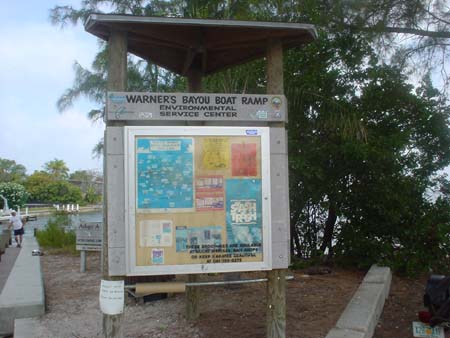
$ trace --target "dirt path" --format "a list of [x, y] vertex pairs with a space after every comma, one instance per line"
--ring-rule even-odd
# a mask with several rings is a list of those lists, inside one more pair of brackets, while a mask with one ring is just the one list
[[[156, 337], [167, 338], [212, 338], [225, 337], [230, 338], [265, 337], [265, 284], [246, 284], [233, 289], [222, 287], [204, 287], [201, 292], [201, 317], [195, 324], [188, 323], [184, 318], [184, 295], [180, 294], [164, 300], [137, 305], [132, 302], [125, 309], [125, 336], [132, 338]], [[98, 338], [101, 333], [101, 315], [98, 303], [98, 296], [100, 280], [99, 261], [99, 254], [90, 254], [88, 258], [88, 272], [83, 274], [79, 272], [79, 257], [63, 255], [43, 255], [42, 260], [47, 301], [47, 314], [40, 319], [35, 338]], [[288, 282], [287, 321], [287, 336], [291, 338], [323, 338], [334, 325], [364, 276], [364, 272], [341, 270], [335, 270], [330, 274], [305, 277], [303, 272], [294, 272], [295, 280]], [[242, 276], [246, 278], [262, 275], [255, 273]], [[217, 278], [205, 276], [204, 279]]]

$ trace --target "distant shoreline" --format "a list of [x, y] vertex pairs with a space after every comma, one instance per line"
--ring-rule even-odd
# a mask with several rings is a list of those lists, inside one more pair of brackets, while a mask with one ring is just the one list
[[[24, 214], [25, 210], [21, 210], [20, 216], [24, 218], [28, 216], [31, 217], [35, 217], [52, 215], [54, 212], [58, 211], [57, 209], [53, 207], [48, 207], [50, 208], [39, 208], [39, 210], [33, 210], [33, 208], [29, 208], [28, 213], [29, 214]], [[60, 209], [59, 211], [65, 212], [68, 214], [82, 214], [92, 212], [101, 211], [102, 209], [102, 205], [91, 205], [87, 206], [79, 207], [79, 211], [73, 210], [75, 211], [67, 211]], [[11, 216], [0, 216], [0, 224], [5, 222], [9, 222], [9, 217]]]
[[[80, 207], [78, 211], [74, 210], [75, 211], [67, 211], [60, 209], [59, 211], [63, 211], [67, 212], [69, 214], [85, 213], [97, 211], [101, 211], [102, 209], [102, 205], [90, 205], [92, 206], [88, 206]], [[50, 215], [54, 213], [56, 211], [58, 211], [56, 208], [49, 208], [46, 210], [38, 210], [34, 211], [30, 209], [29, 208], [28, 215], [39, 216]], [[21, 216], [23, 217], [27, 215], [22, 214], [21, 210]]]

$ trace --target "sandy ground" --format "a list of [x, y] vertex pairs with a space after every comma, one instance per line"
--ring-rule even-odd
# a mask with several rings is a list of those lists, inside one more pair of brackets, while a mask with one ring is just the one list
[[[222, 337], [235, 338], [265, 337], [265, 284], [247, 284], [235, 288], [217, 287], [202, 287], [201, 292], [201, 317], [194, 323], [188, 323], [184, 318], [185, 301], [182, 293], [163, 300], [141, 304], [133, 300], [125, 307], [124, 326], [125, 337], [140, 338], [148, 337], [173, 338], [215, 338]], [[35, 338], [96, 338], [101, 336], [101, 316], [98, 301], [100, 279], [99, 258], [98, 254], [88, 254], [88, 272], [79, 273], [79, 257], [64, 255], [51, 255], [47, 254], [42, 257], [47, 307], [47, 312], [38, 322]], [[334, 325], [364, 276], [363, 272], [336, 269], [329, 274], [304, 276], [305, 272], [293, 272], [296, 280], [288, 282], [287, 319], [287, 336], [294, 338], [323, 338]], [[250, 273], [243, 276], [245, 278], [260, 276], [262, 274]], [[221, 278], [215, 277], [203, 276], [202, 279]], [[395, 337], [386, 335], [378, 337]]]
[[[395, 275], [392, 281], [390, 293], [389, 297], [385, 303], [384, 310], [378, 324], [373, 338], [406, 338], [413, 337], [412, 330], [412, 321], [419, 321], [417, 313], [422, 310], [426, 310], [423, 305], [423, 295], [428, 276], [421, 276], [417, 278], [401, 278]], [[446, 331], [444, 337], [450, 338], [450, 332]]]
[[[180, 294], [158, 301], [144, 303], [129, 299], [125, 309], [124, 324], [125, 337], [134, 338], [154, 337], [159, 338], [244, 338], [265, 337], [265, 284], [248, 284], [232, 288], [220, 287], [202, 287], [201, 292], [201, 316], [195, 323], [189, 323], [184, 319], [185, 301], [184, 295]], [[101, 314], [98, 302], [100, 278], [99, 255], [91, 252], [88, 256], [88, 272], [79, 273], [80, 261], [78, 256], [44, 254], [42, 258], [46, 295], [47, 313], [39, 319], [34, 338], [101, 338]], [[295, 280], [288, 282], [287, 299], [287, 338], [323, 338], [334, 325], [363, 278], [365, 272], [348, 270], [334, 269], [330, 274], [305, 276], [307, 271], [290, 272], [295, 276]], [[417, 311], [423, 309], [422, 298], [427, 276], [413, 279], [394, 277], [390, 294], [375, 332], [374, 338], [412, 338], [412, 322], [417, 320]], [[262, 277], [262, 274], [254, 273], [243, 274], [242, 278]], [[202, 276], [202, 280], [221, 279], [223, 276]]]

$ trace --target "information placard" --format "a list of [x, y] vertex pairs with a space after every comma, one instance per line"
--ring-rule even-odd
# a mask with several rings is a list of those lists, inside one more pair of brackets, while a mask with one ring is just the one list
[[269, 128], [223, 127], [126, 127], [125, 157], [127, 161], [125, 171], [127, 198], [127, 269], [128, 275], [145, 275], [262, 270], [271, 269], [270, 256], [271, 245], [269, 228], [270, 212], [270, 169]]
[[83, 251], [102, 251], [103, 234], [102, 227], [102, 222], [80, 222], [76, 230], [76, 250]]
[[140, 92], [107, 92], [106, 113], [105, 117], [107, 121], [129, 120], [152, 121], [231, 121], [266, 122], [271, 121], [282, 122], [287, 120], [287, 102], [284, 95], [227, 94], [187, 93], [162, 93]]

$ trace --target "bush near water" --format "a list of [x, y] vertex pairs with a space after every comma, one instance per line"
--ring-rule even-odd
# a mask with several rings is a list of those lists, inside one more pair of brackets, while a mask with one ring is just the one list
[[71, 219], [67, 213], [62, 211], [55, 211], [50, 217], [46, 227], [44, 230], [40, 230], [35, 234], [40, 247], [47, 249], [57, 249], [57, 251], [69, 252], [76, 253], [76, 234], [72, 227]]

